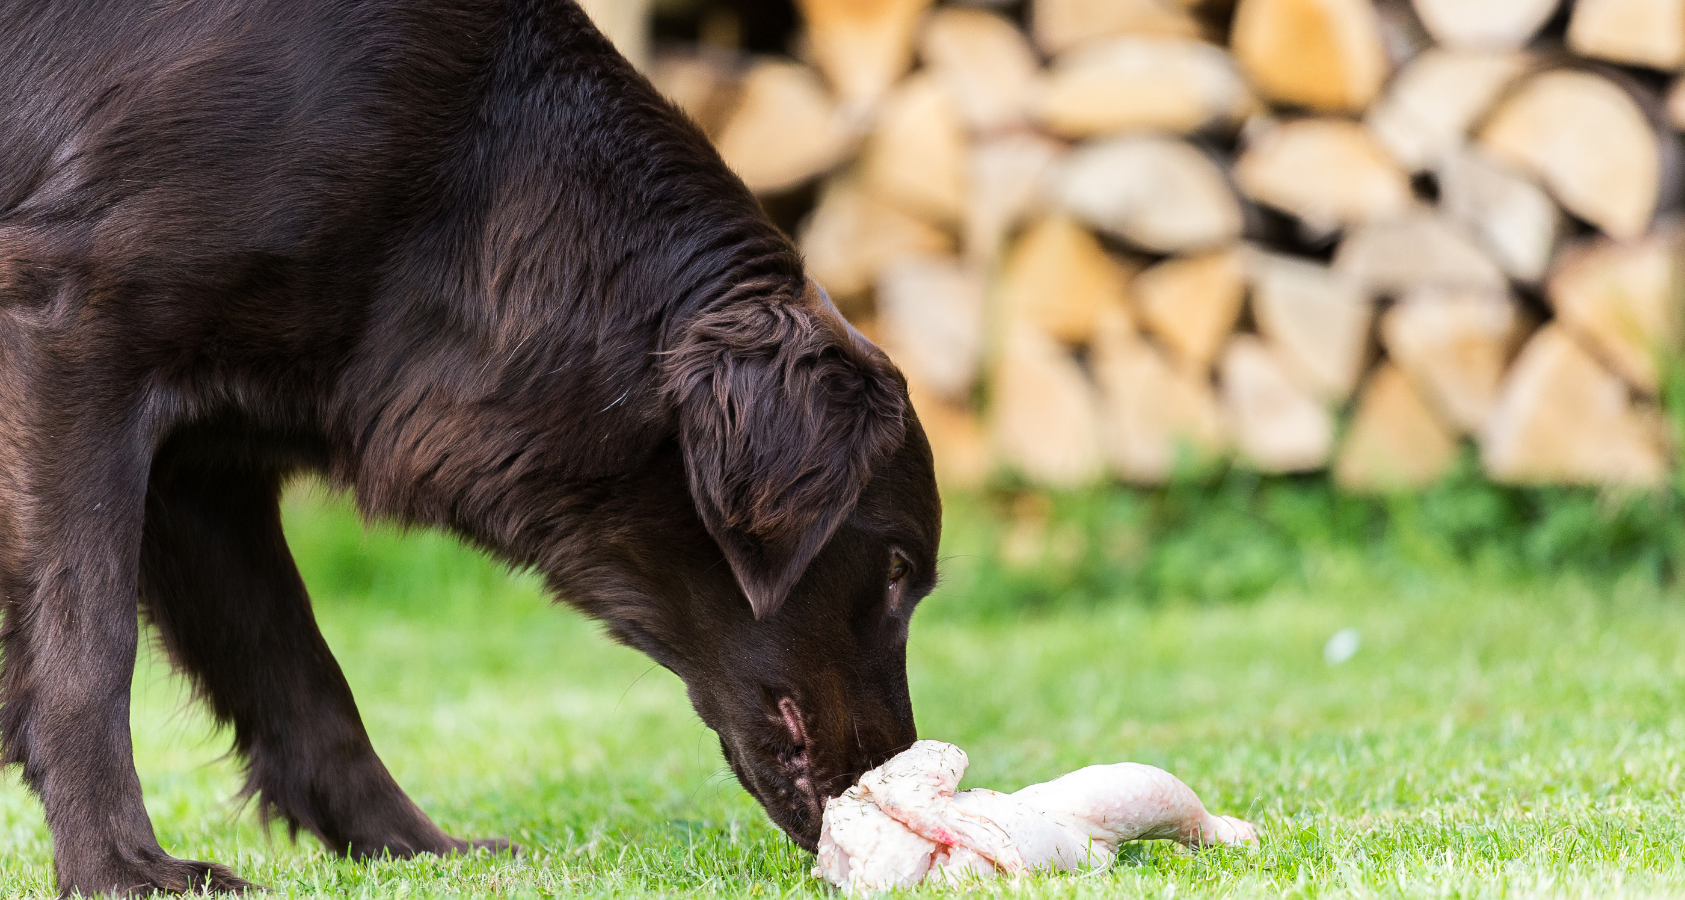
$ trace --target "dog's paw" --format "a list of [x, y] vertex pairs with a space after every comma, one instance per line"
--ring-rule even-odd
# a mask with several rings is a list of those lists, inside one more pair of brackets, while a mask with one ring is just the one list
[[245, 894], [263, 889], [238, 876], [230, 869], [219, 864], [163, 856], [133, 861], [127, 860], [60, 885], [62, 896], [82, 895], [89, 896], [105, 894], [129, 897], [196, 894]]

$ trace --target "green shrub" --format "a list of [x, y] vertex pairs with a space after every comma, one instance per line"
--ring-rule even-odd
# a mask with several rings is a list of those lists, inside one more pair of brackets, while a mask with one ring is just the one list
[[1605, 583], [1634, 578], [1661, 585], [1674, 583], [1685, 560], [1685, 498], [1676, 487], [1653, 492], [1613, 492], [1557, 487], [1522, 488], [1496, 485], [1482, 477], [1474, 460], [1466, 457], [1445, 481], [1419, 494], [1360, 496], [1337, 491], [1327, 476], [1266, 477], [1236, 468], [1154, 489], [1111, 486], [1078, 493], [1045, 494], [1010, 485], [947, 499], [944, 574], [946, 591], [965, 596], [965, 606], [983, 614], [1004, 607], [1035, 608], [1116, 600], [1221, 602], [1251, 600], [1277, 589], [1306, 586], [1331, 570], [1363, 571], [1363, 576], [1407, 583], [1456, 572], [1515, 582], [1562, 577]]

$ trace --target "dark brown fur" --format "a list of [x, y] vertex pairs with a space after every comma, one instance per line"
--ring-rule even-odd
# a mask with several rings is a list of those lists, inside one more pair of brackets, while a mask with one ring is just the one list
[[681, 676], [741, 781], [794, 838], [811, 848], [823, 799], [915, 736], [904, 670], [907, 616], [933, 583], [940, 514], [928, 448], [896, 371], [806, 281], [799, 258], [701, 136], [623, 61], [567, 0], [0, 0], [0, 636], [4, 645], [0, 738], [44, 804], [64, 892], [238, 889], [245, 884], [223, 867], [173, 859], [159, 847], [142, 803], [127, 724], [139, 610], [233, 736], [262, 810], [352, 856], [463, 850], [404, 795], [375, 755], [283, 541], [276, 498], [290, 476], [314, 470], [353, 492], [366, 516], [446, 529], [546, 578], [557, 595]]

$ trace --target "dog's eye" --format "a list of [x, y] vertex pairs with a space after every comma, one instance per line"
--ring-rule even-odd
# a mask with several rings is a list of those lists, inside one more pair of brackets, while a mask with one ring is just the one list
[[911, 570], [911, 564], [899, 550], [892, 550], [884, 599], [885, 607], [891, 616], [899, 616], [903, 610], [904, 595]]
[[910, 570], [910, 564], [898, 553], [893, 555], [889, 573], [889, 583], [892, 587], [897, 585], [906, 578]]

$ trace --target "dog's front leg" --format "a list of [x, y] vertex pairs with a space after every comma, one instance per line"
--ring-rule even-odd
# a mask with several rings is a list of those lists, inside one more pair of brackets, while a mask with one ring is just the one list
[[233, 726], [236, 748], [248, 761], [248, 791], [256, 795], [265, 813], [317, 835], [331, 850], [357, 858], [458, 852], [477, 847], [509, 849], [507, 840], [463, 841], [444, 833], [401, 789], [376, 754], [360, 718], [348, 684], [315, 623], [309, 598], [286, 547], [278, 501], [281, 479], [277, 471], [242, 466], [227, 458], [208, 465], [166, 447], [153, 467], [141, 564], [142, 602], [178, 669], [191, 677], [220, 720]]
[[107, 386], [86, 384], [66, 393], [44, 391], [26, 412], [13, 409], [4, 419], [7, 450], [0, 455], [0, 501], [9, 511], [0, 522], [0, 594], [5, 600], [3, 695], [0, 723], [8, 761], [22, 764], [24, 779], [42, 800], [53, 840], [58, 887], [65, 894], [184, 892], [203, 889], [243, 890], [251, 886], [219, 865], [173, 859], [161, 849], [148, 818], [134, 764], [129, 723], [130, 690], [137, 649], [137, 578], [149, 455], [140, 423], [146, 418], [139, 403], [92, 410]]

